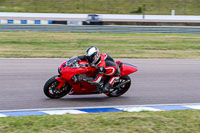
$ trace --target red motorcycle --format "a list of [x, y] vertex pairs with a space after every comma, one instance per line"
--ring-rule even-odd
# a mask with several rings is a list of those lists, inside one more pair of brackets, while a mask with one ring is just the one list
[[[79, 76], [85, 77], [83, 76], [93, 77], [95, 76], [97, 69], [94, 67], [90, 66], [88, 62], [86, 61], [82, 61], [76, 56], [62, 63], [58, 70], [59, 75], [54, 76], [47, 81], [44, 86], [44, 93], [47, 97], [55, 99], [60, 98], [66, 95], [66, 94], [73, 95], [94, 94], [100, 94], [102, 93], [98, 87], [99, 86], [82, 81], [77, 82], [78, 75]], [[131, 80], [129, 76], [128, 75], [137, 71], [138, 70], [136, 66], [127, 63], [123, 63], [119, 61], [116, 61], [116, 62], [120, 69], [120, 76], [119, 80], [116, 80], [109, 92], [104, 94], [110, 97], [117, 97], [122, 95], [129, 89], [131, 84]], [[105, 76], [102, 80], [103, 84], [104, 83], [108, 82], [109, 78], [109, 77]]]

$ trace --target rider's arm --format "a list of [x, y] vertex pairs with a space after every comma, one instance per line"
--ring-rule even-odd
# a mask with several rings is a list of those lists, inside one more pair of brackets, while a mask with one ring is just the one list
[[93, 84], [98, 83], [101, 81], [101, 80], [105, 72], [105, 71], [104, 67], [99, 67], [96, 75], [94, 76], [96, 77], [86, 77], [87, 82], [91, 83], [95, 83]]
[[87, 61], [86, 56], [84, 55], [80, 56], [78, 56], [79, 59], [83, 61]]

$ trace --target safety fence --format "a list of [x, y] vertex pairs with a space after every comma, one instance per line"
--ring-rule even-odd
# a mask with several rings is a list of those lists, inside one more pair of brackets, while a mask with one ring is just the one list
[[37, 24], [46, 24], [44, 25], [51, 24], [55, 24], [76, 25], [164, 25], [173, 25], [192, 26], [199, 26], [200, 24], [200, 18], [199, 16], [179, 15], [134, 15], [104, 14], [73, 14], [43, 13], [0, 13], [0, 24], [30, 24], [28, 25]]

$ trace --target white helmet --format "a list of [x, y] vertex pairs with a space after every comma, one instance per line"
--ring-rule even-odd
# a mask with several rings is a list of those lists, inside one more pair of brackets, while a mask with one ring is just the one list
[[98, 48], [94, 46], [89, 47], [86, 51], [86, 56], [89, 63], [93, 65], [97, 65], [99, 63], [100, 59], [100, 52]]

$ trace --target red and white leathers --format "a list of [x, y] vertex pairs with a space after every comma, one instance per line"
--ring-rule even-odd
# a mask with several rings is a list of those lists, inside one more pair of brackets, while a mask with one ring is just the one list
[[[118, 66], [110, 55], [102, 53], [101, 55], [100, 53], [100, 58], [98, 62], [97, 60], [97, 64], [95, 64], [98, 70], [95, 77], [91, 78], [92, 77], [88, 77], [86, 78], [87, 82], [91, 83], [92, 84], [100, 84], [101, 80], [103, 77], [105, 75], [109, 77], [108, 81], [103, 87], [103, 91], [107, 92], [111, 88], [115, 81], [115, 80], [119, 79], [120, 74], [120, 70]], [[80, 56], [78, 57], [82, 60], [87, 60], [85, 56]]]

